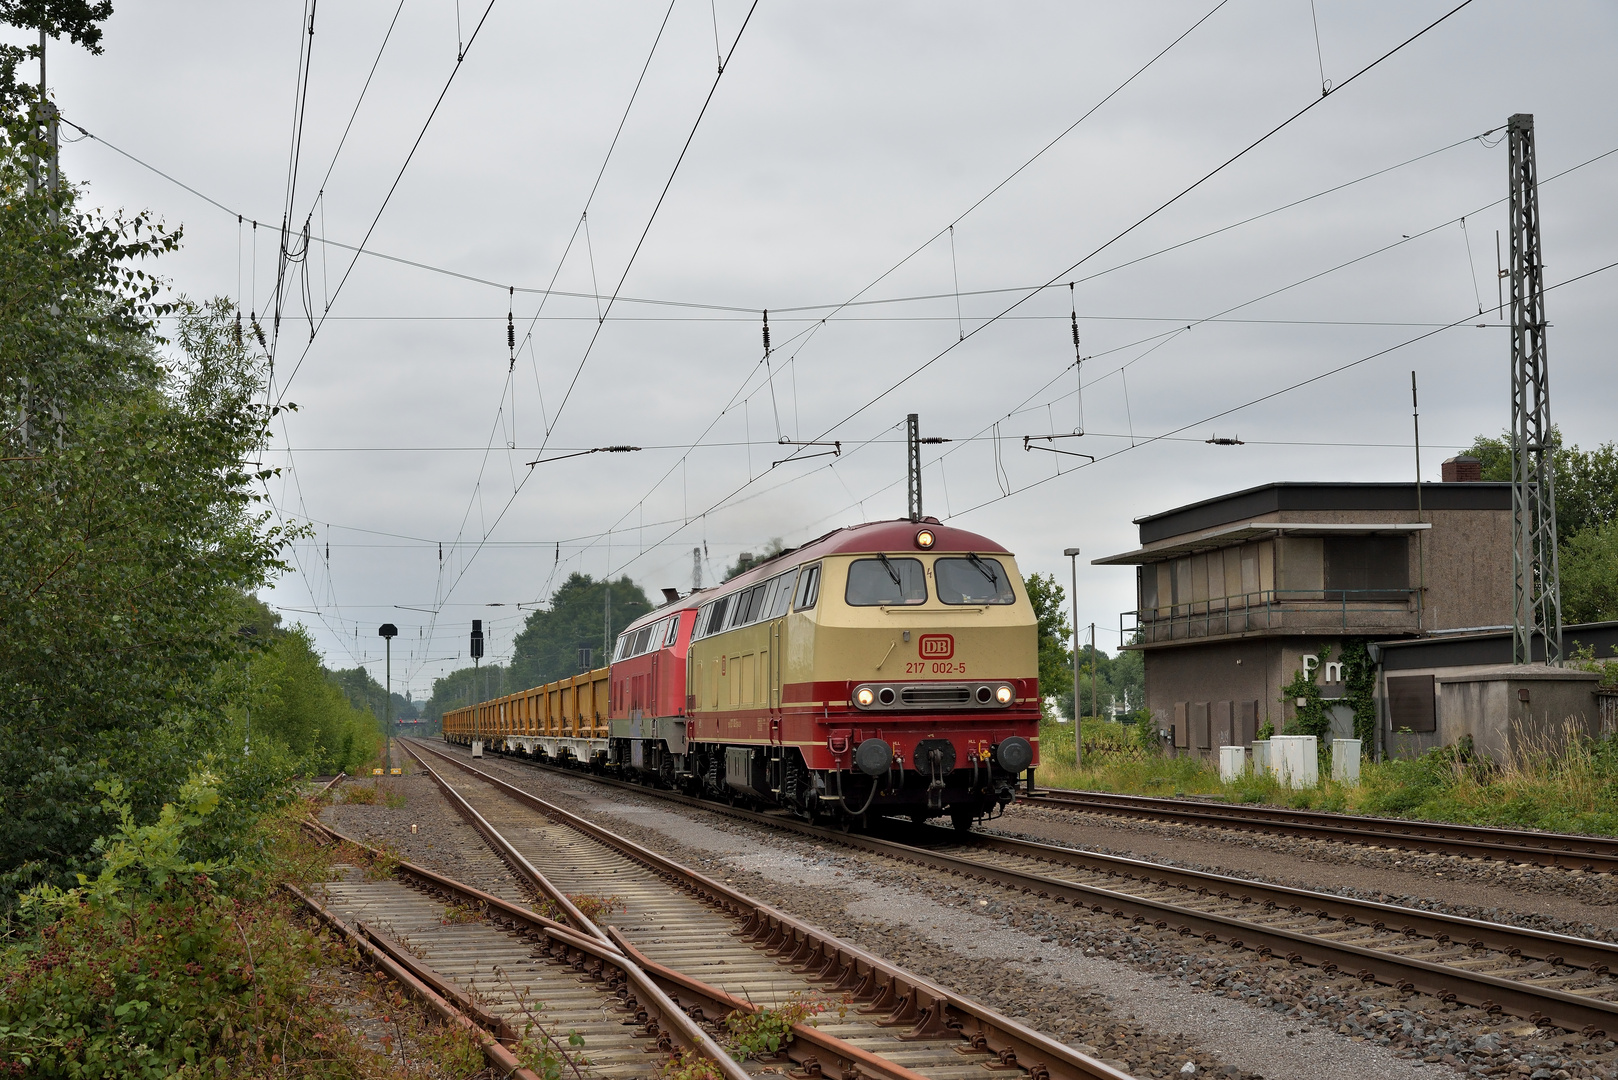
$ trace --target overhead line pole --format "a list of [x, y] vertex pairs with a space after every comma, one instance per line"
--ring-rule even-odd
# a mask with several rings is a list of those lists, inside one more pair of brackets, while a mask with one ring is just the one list
[[1554, 476], [1554, 431], [1550, 418], [1542, 257], [1533, 114], [1514, 114], [1509, 120], [1510, 246], [1512, 404], [1513, 562], [1513, 661], [1519, 664], [1533, 663], [1533, 638], [1537, 633], [1544, 641], [1544, 660], [1549, 665], [1561, 665], [1563, 644]]

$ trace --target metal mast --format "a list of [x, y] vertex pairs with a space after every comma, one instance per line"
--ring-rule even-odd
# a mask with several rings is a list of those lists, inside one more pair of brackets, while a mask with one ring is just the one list
[[1511, 343], [1512, 359], [1512, 463], [1514, 540], [1513, 659], [1519, 665], [1533, 662], [1533, 639], [1536, 634], [1543, 638], [1546, 664], [1559, 665], [1562, 658], [1562, 625], [1554, 481], [1554, 452], [1550, 417], [1543, 289], [1543, 269], [1532, 114], [1514, 114], [1509, 121]]
[[920, 445], [918, 413], [907, 414], [906, 424], [907, 432], [908, 491], [908, 517], [913, 522], [919, 522], [923, 516], [921, 480]]

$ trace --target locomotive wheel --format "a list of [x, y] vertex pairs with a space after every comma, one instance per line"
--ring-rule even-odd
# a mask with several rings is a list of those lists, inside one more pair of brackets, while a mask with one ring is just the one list
[[952, 824], [957, 832], [966, 833], [970, 832], [974, 823], [975, 814], [970, 811], [954, 811], [951, 815]]

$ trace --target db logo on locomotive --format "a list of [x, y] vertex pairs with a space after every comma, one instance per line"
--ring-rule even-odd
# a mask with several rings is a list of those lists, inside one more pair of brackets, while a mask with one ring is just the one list
[[949, 634], [924, 634], [919, 638], [918, 645], [920, 657], [931, 660], [947, 660], [952, 658], [954, 645], [953, 636]]

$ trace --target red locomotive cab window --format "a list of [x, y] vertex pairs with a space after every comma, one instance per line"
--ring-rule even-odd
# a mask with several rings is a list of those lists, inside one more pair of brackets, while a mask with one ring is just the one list
[[680, 617], [677, 613], [674, 617], [669, 620], [667, 630], [663, 644], [663, 648], [670, 648], [674, 645], [678, 636], [680, 621]]

